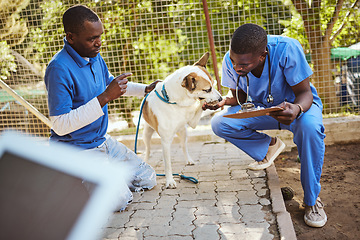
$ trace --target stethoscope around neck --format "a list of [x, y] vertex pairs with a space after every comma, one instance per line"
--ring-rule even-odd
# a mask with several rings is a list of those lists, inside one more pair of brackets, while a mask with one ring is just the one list
[[[240, 78], [240, 74], [237, 79], [236, 90], [236, 98], [238, 103], [242, 108], [243, 109], [247, 109], [254, 108], [254, 104], [251, 101], [249, 97], [249, 79], [248, 75], [244, 76], [246, 77], [247, 84], [246, 95], [246, 102], [242, 104], [240, 102], [238, 96], [238, 87]], [[269, 81], [268, 82], [269, 84], [268, 89], [268, 93], [267, 102], [272, 104], [274, 101], [274, 99], [271, 93], [271, 73], [270, 54], [268, 48], [266, 47], [267, 52], [268, 64], [268, 77]]]

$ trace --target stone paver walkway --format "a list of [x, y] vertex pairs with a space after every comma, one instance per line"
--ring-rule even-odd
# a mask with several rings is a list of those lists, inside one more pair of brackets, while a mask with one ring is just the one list
[[[185, 165], [182, 152], [178, 144], [172, 144], [172, 162], [173, 172], [197, 178], [200, 183], [196, 184], [189, 181], [175, 177], [177, 184], [177, 189], [168, 189], [164, 187], [165, 177], [157, 176], [158, 185], [151, 190], [140, 193], [134, 193], [134, 200], [125, 211], [114, 214], [107, 224], [102, 239], [142, 239], [146, 240], [177, 239], [219, 240], [242, 239], [254, 240], [259, 239], [281, 239], [277, 218], [277, 214], [273, 212], [271, 195], [267, 182], [267, 171], [252, 171], [246, 169], [247, 165], [254, 160], [228, 142], [189, 142], [189, 152], [196, 164], [192, 166]], [[162, 158], [161, 146], [155, 145], [152, 150], [150, 163], [158, 173], [164, 173], [164, 165]], [[139, 147], [140, 152], [144, 149]]]

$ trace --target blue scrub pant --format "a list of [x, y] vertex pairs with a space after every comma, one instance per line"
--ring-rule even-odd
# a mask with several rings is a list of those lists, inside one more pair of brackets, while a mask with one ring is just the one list
[[[306, 112], [298, 119], [294, 120], [291, 125], [286, 125], [280, 124], [280, 128], [291, 131], [294, 135], [293, 140], [297, 146], [301, 164], [301, 181], [304, 194], [304, 201], [306, 205], [311, 206], [315, 205], [316, 201], [321, 189], [320, 180], [324, 158], [325, 148], [324, 139], [325, 137], [322, 119], [322, 108], [313, 103], [310, 109]], [[267, 153], [271, 137], [256, 130], [270, 130], [279, 129], [279, 122], [269, 116], [264, 116], [242, 119], [235, 119], [223, 117], [225, 115], [239, 112], [240, 106], [232, 106], [218, 113], [212, 118], [211, 123], [212, 129], [215, 134], [227, 140], [246, 153], [251, 157], [257, 161], [262, 161]]]

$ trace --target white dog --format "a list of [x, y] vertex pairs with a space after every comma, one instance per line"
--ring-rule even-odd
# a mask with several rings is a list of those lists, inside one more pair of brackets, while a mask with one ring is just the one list
[[155, 130], [161, 138], [162, 149], [165, 166], [166, 188], [177, 188], [172, 174], [170, 150], [173, 139], [176, 133], [179, 137], [180, 141], [185, 157], [186, 163], [191, 165], [195, 164], [189, 155], [187, 147], [187, 124], [194, 129], [199, 122], [202, 112], [202, 106], [204, 101], [211, 104], [215, 104], [222, 100], [220, 93], [213, 87], [214, 81], [211, 77], [205, 66], [209, 57], [209, 52], [200, 57], [202, 58], [192, 66], [186, 66], [179, 69], [170, 75], [162, 82], [157, 84], [154, 90], [148, 95], [143, 104], [143, 117], [146, 122], [144, 128], [143, 138], [146, 148], [145, 161], [148, 161], [150, 153], [150, 144], [151, 136]]

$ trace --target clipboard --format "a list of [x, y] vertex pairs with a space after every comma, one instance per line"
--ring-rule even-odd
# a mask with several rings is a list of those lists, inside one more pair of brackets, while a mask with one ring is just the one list
[[224, 117], [231, 118], [239, 119], [255, 117], [262, 116], [266, 115], [266, 114], [271, 112], [284, 110], [283, 108], [279, 107], [269, 107], [271, 108], [267, 108], [256, 110], [251, 110], [241, 111], [237, 113], [234, 114], [224, 115]]

